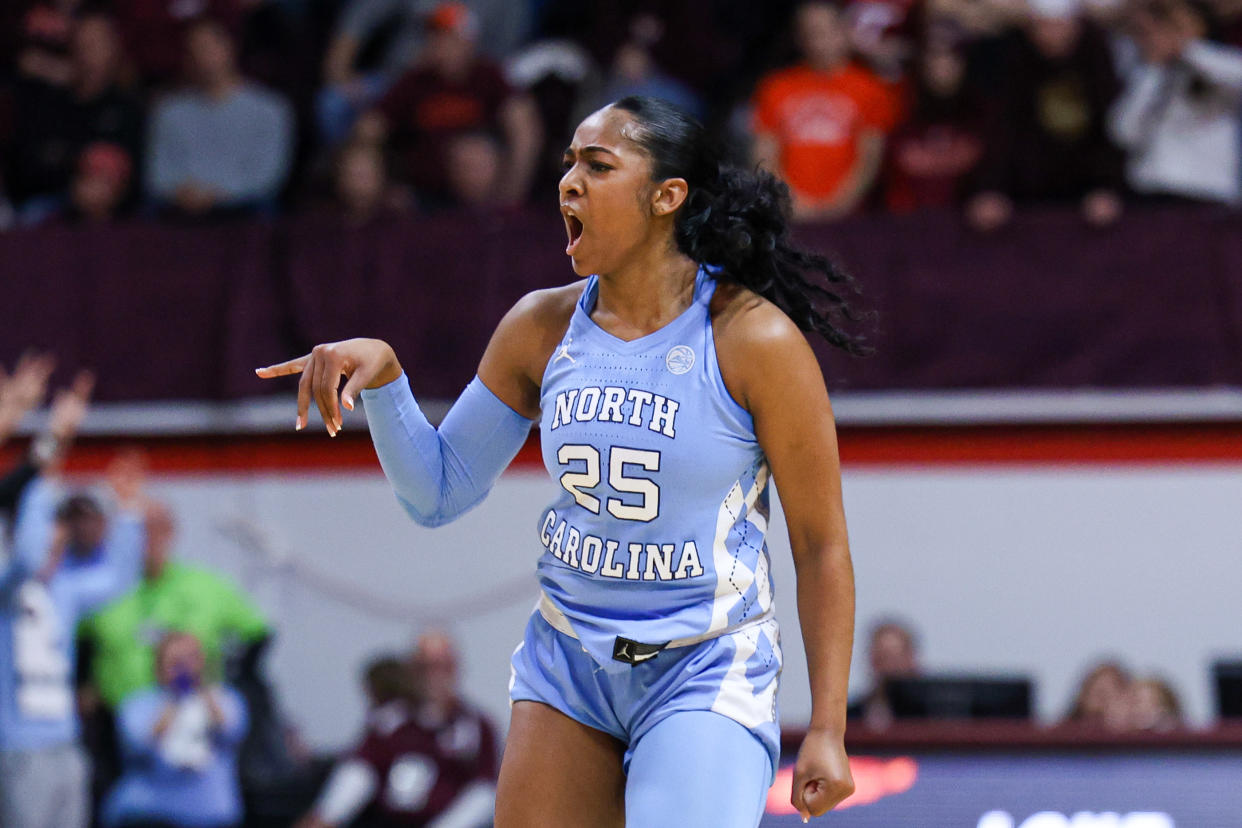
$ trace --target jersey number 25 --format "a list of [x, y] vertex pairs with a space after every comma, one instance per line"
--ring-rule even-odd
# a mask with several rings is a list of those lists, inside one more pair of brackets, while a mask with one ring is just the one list
[[[618, 519], [646, 522], [654, 520], [659, 514], [660, 488], [650, 477], [627, 475], [635, 466], [647, 472], [658, 472], [660, 465], [660, 452], [614, 446], [608, 449], [608, 484], [617, 494], [639, 496], [639, 503], [629, 502], [621, 497], [607, 496], [606, 507], [609, 514]], [[587, 490], [596, 488], [601, 482], [601, 452], [594, 445], [566, 444], [558, 448], [557, 459], [561, 465], [580, 464], [577, 468], [563, 472], [560, 477], [561, 484], [574, 498], [579, 505], [595, 514], [600, 514], [601, 499]]]

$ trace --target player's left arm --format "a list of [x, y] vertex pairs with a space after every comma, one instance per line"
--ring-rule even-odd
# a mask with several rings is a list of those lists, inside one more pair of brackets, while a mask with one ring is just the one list
[[797, 603], [809, 670], [812, 699], [812, 718], [796, 764], [792, 802], [805, 817], [822, 815], [854, 790], [843, 743], [854, 620], [854, 583], [844, 515], [835, 423], [820, 367], [804, 336], [781, 310], [760, 299], [750, 299], [716, 339], [727, 386], [753, 417], [756, 434], [770, 466], [786, 517], [797, 576]]

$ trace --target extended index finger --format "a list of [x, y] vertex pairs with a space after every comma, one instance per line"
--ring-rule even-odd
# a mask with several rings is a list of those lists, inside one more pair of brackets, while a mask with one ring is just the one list
[[256, 369], [256, 374], [261, 378], [271, 378], [301, 373], [304, 369], [309, 360], [311, 355], [309, 353], [302, 356], [280, 363]]

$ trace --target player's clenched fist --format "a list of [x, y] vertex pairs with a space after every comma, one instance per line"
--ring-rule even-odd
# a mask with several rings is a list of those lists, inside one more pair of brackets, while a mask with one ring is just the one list
[[[329, 434], [335, 437], [342, 425], [340, 406], [353, 410], [355, 397], [360, 390], [382, 386], [400, 377], [403, 372], [393, 350], [386, 342], [377, 339], [357, 338], [315, 346], [310, 353], [285, 362], [256, 369], [257, 375], [264, 379], [300, 373], [301, 377], [298, 388], [296, 430], [306, 427], [310, 401], [314, 400]], [[341, 376], [348, 379], [338, 398]]]
[[854, 792], [854, 785], [842, 737], [829, 732], [811, 729], [805, 737], [797, 758], [791, 794], [791, 804], [802, 814], [804, 821], [813, 816], [821, 816]]

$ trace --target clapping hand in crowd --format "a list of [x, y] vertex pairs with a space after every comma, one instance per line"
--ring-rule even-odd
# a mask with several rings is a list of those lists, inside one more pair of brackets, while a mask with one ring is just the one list
[[55, 367], [55, 359], [49, 354], [28, 351], [19, 358], [10, 376], [0, 365], [0, 445], [9, 437], [26, 414], [41, 404], [46, 395], [49, 378]]
[[84, 369], [76, 375], [71, 385], [60, 389], [54, 394], [44, 431], [35, 441], [32, 447], [32, 460], [42, 467], [45, 473], [54, 471], [64, 456], [67, 449], [76, 436], [88, 409], [95, 382], [94, 373]]

